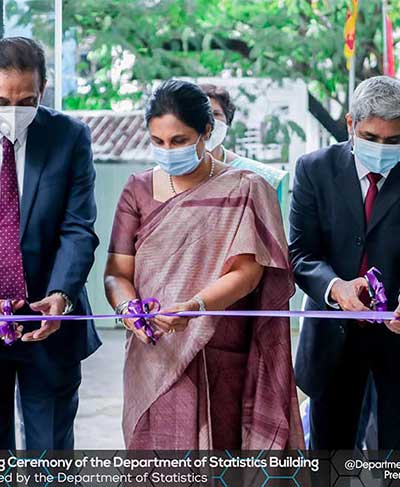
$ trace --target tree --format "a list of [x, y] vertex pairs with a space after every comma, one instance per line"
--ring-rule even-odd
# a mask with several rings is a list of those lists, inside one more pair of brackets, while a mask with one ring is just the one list
[[[118, 84], [111, 80], [111, 68], [127, 51], [134, 55], [134, 66], [123, 75], [139, 82], [138, 95], [149, 80], [174, 76], [217, 76], [226, 71], [233, 76], [267, 77], [279, 81], [285, 78], [302, 78], [309, 87], [309, 108], [318, 120], [339, 140], [347, 138], [344, 117], [348, 107], [347, 86], [348, 75], [343, 54], [343, 32], [348, 0], [253, 0], [246, 2], [239, 0], [127, 0], [64, 0], [64, 15], [65, 29], [75, 29], [79, 44], [87, 54], [79, 65], [80, 74], [88, 79], [90, 90], [81, 98], [87, 102], [100, 94], [109, 93], [111, 98], [122, 97]], [[360, 1], [360, 10], [357, 28], [357, 51], [356, 74], [357, 81], [382, 73], [381, 0]], [[30, 10], [21, 16], [21, 22], [34, 21], [36, 30], [41, 33], [50, 27], [40, 14], [48, 0], [28, 0]], [[395, 27], [400, 25], [400, 0], [392, 0], [391, 7]]]

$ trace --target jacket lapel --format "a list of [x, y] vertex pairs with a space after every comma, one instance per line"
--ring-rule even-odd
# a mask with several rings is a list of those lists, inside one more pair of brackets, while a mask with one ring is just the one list
[[20, 239], [22, 240], [29, 218], [32, 206], [36, 196], [39, 180], [46, 161], [48, 144], [45, 142], [46, 138], [45, 127], [42, 121], [42, 116], [40, 109], [34, 121], [28, 129], [26, 148], [25, 164], [23, 190], [20, 213]]
[[342, 146], [342, 151], [338, 159], [339, 168], [335, 180], [336, 190], [338, 199], [343, 199], [350, 212], [353, 216], [358, 225], [362, 228], [362, 234], [365, 230], [365, 213], [360, 183], [354, 161], [354, 157], [351, 151], [351, 144], [347, 143]]
[[375, 201], [369, 225], [368, 224], [367, 234], [371, 232], [376, 225], [381, 221], [390, 209], [400, 198], [400, 162], [390, 172], [386, 180], [378, 194]]

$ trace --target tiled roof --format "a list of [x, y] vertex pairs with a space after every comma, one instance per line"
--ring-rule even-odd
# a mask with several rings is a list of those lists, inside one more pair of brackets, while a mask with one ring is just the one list
[[150, 139], [144, 123], [144, 115], [143, 111], [120, 112], [114, 112], [110, 110], [103, 110], [101, 111], [70, 111], [68, 114], [79, 119], [87, 124], [91, 130], [92, 138], [92, 144], [95, 160], [142, 161], [150, 160]]
[[[95, 161], [131, 161], [147, 162], [152, 161], [149, 135], [144, 122], [144, 111], [116, 112], [111, 110], [93, 111], [69, 111], [68, 114], [83, 121], [89, 126], [92, 136], [92, 145]], [[236, 140], [234, 151], [240, 155], [262, 161], [274, 161], [279, 160], [281, 150], [280, 146], [274, 147], [266, 146], [261, 143], [260, 129], [255, 127], [249, 127], [246, 132], [245, 137]]]

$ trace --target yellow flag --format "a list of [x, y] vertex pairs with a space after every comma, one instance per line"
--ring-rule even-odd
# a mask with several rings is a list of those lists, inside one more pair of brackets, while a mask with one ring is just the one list
[[354, 56], [355, 52], [356, 26], [357, 19], [358, 13], [358, 0], [351, 0], [352, 5], [352, 9], [349, 8], [347, 11], [346, 20], [344, 30], [344, 38], [345, 42], [344, 47], [344, 54], [347, 60], [347, 68], [350, 69], [350, 59]]

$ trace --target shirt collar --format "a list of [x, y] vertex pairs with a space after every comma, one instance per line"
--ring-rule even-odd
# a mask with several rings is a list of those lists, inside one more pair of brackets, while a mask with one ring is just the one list
[[[354, 157], [356, 170], [357, 172], [358, 178], [360, 181], [366, 177], [369, 173], [370, 172], [361, 162], [355, 155]], [[391, 171], [387, 171], [383, 173], [381, 173], [381, 175], [385, 180], [387, 178], [390, 172]]]
[[[26, 143], [27, 139], [28, 132], [28, 128], [24, 130], [17, 139], [15, 143], [15, 148], [18, 149], [20, 148]], [[4, 136], [0, 133], [0, 142], [2, 142]]]

